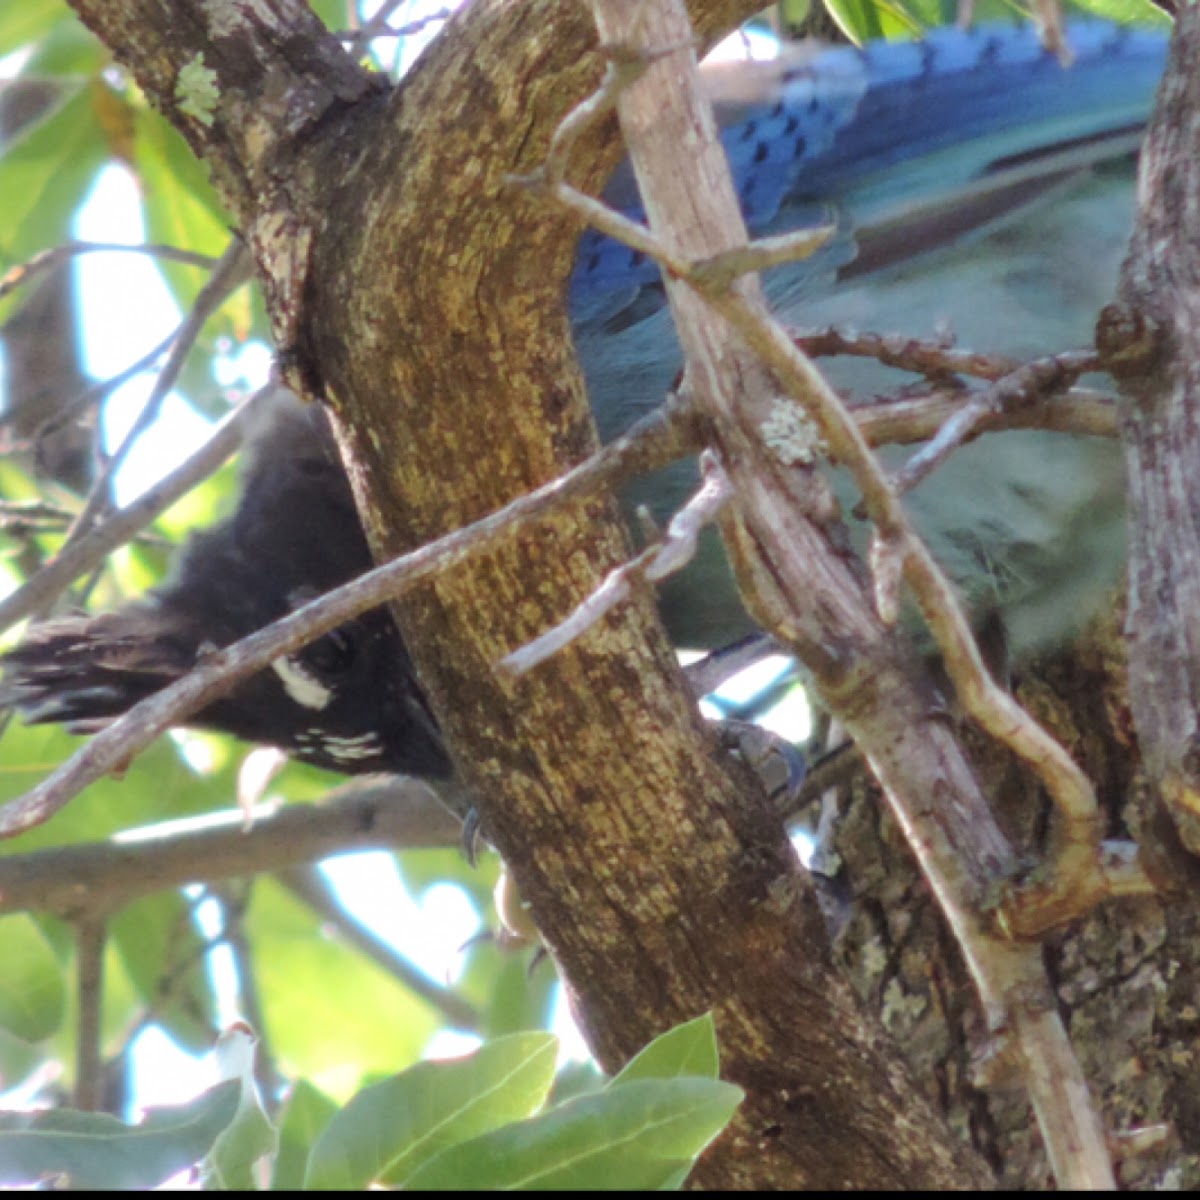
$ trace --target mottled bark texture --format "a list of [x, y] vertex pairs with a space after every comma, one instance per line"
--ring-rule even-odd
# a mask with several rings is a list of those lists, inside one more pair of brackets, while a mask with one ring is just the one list
[[[963, 961], [874, 786], [863, 779], [840, 799], [830, 892], [841, 899], [836, 953], [860, 992], [903, 1048], [924, 1093], [993, 1167], [1005, 1188], [1051, 1187], [1051, 1174], [1020, 1079], [980, 1022]], [[1118, 1179], [1123, 1187], [1195, 1189], [1200, 1183], [1200, 1112], [1195, 1081], [1200, 1075], [1200, 890], [1194, 882], [1169, 896], [1114, 901], [1046, 940], [1045, 957], [1058, 1004], [1112, 1139]], [[1095, 783], [1110, 837], [1144, 837], [1156, 818], [1156, 803], [1138, 757], [1129, 707], [1122, 605], [1114, 595], [1113, 611], [1070, 652], [1028, 666], [1016, 681], [1019, 699], [1062, 740]], [[1052, 814], [1045, 796], [1009, 758], [979, 748], [987, 782], [1006, 827], [1032, 861], [1043, 852]]]
[[[846, 878], [863, 893], [839, 949], [863, 989], [864, 1005], [840, 976], [809, 884], [756, 785], [715, 757], [648, 601], [625, 606], [533, 673], [507, 683], [492, 669], [497, 660], [566, 615], [627, 552], [610, 501], [574, 502], [522, 538], [455, 568], [405, 602], [397, 614], [490, 837], [505, 856], [561, 969], [600, 1061], [613, 1068], [664, 1027], [713, 1008], [727, 1075], [749, 1093], [733, 1129], [706, 1156], [703, 1182], [749, 1187], [946, 1187], [990, 1180], [972, 1141], [1005, 1179], [1039, 1182], [1036, 1135], [1020, 1085], [986, 1095], [969, 1073], [971, 1051], [990, 1048], [957, 953], [880, 804], [850, 807], [843, 835]], [[562, 303], [577, 227], [513, 187], [510, 176], [537, 168], [556, 124], [601, 75], [585, 8], [542, 0], [476, 0], [399, 90], [358, 68], [297, 0], [228, 3], [175, 0], [74, 0], [73, 5], [204, 158], [256, 260], [289, 382], [332, 406], [375, 551], [388, 556], [486, 514], [596, 448]], [[1154, 973], [1129, 1009], [1148, 1037], [1120, 1058], [1106, 1035], [1083, 1041], [1092, 1069], [1149, 1074], [1181, 1132], [1194, 1126], [1183, 1085], [1191, 1044], [1176, 1040], [1192, 996], [1187, 917], [1155, 908], [1143, 932], [1112, 940], [1086, 931], [1125, 928], [1129, 906], [1108, 910], [1049, 947], [1050, 964], [1083, 964], [1058, 991], [1058, 1007], [1090, 1038], [1117, 992], [1156, 953]], [[727, 27], [754, 6], [715, 0], [693, 11], [702, 32]], [[898, 715], [852, 710], [865, 739], [893, 729]], [[610, 137], [579, 178], [594, 185], [618, 153]], [[954, 748], [954, 789], [977, 792], [967, 757]], [[1116, 1128], [1138, 1106], [1118, 1098], [1105, 1111]], [[970, 827], [970, 806], [951, 806], [946, 824]], [[987, 888], [973, 861], [961, 868], [977, 895]], [[904, 778], [906, 755], [893, 737], [894, 779]], [[1030, 828], [1039, 836], [1047, 822], [1035, 806]], [[923, 794], [946, 792], [945, 772]], [[947, 1131], [939, 1106], [968, 1141]]]
[[[555, 125], [601, 74], [584, 10], [545, 2], [479, 3], [458, 18], [423, 65], [395, 92], [353, 64], [300, 3], [200, 4], [77, 0], [76, 7], [203, 157], [256, 258], [289, 381], [332, 405], [375, 549], [385, 556], [476, 518], [556, 474], [596, 446], [561, 304], [577, 227], [533, 204], [508, 178], [539, 166]], [[755, 785], [716, 759], [648, 601], [627, 606], [531, 675], [504, 685], [491, 668], [498, 659], [567, 613], [628, 550], [609, 501], [572, 504], [519, 541], [446, 574], [399, 613], [421, 674], [478, 798], [487, 833], [504, 854], [562, 971], [599, 1058], [612, 1068], [661, 1030], [710, 1007], [716, 1014], [726, 1074], [749, 1091], [733, 1130], [708, 1155], [706, 1181], [745, 1186], [946, 1186], [987, 1180], [913, 1089], [900, 1058], [833, 967], [822, 920], [788, 842]], [[751, 7], [714, 3], [700, 27], [727, 26]]]
[[1138, 220], [1119, 288], [1119, 303], [1107, 309], [1100, 324], [1100, 342], [1123, 389], [1122, 422], [1130, 497], [1129, 633], [1132, 710], [1147, 767], [1189, 851], [1200, 853], [1200, 472], [1200, 202], [1200, 71], [1200, 12], [1194, 4], [1180, 7], [1170, 60], [1141, 155]]

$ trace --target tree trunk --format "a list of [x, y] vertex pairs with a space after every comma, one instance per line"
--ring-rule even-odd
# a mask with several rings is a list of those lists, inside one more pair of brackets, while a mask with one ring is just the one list
[[[835, 952], [859, 993], [902, 1047], [924, 1094], [996, 1171], [1000, 1186], [1017, 1189], [1051, 1187], [1053, 1180], [1019, 1075], [982, 1024], [963, 960], [876, 786], [863, 776], [839, 798], [831, 871], [839, 904]], [[1200, 1186], [1200, 1108], [1196, 1100], [1200, 979], [1200, 906], [1193, 880], [1166, 896], [1113, 900], [1046, 940], [1045, 957], [1058, 1004], [1111, 1137], [1120, 1183], [1127, 1188]], [[1145, 839], [1152, 823], [1164, 837], [1159, 810], [1141, 766], [1131, 718], [1120, 597], [1115, 595], [1112, 612], [1066, 651], [1025, 667], [1016, 682], [1019, 699], [1067, 746], [1095, 784], [1106, 819], [1106, 837]], [[1044, 794], [1011, 759], [979, 746], [987, 779], [1007, 831], [1033, 862], [1041, 859], [1052, 810]]]

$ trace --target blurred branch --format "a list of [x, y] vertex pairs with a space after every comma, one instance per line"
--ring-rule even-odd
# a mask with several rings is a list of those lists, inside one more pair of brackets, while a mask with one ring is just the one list
[[[1092, 389], [1076, 387], [1063, 390], [1070, 374], [1099, 369], [1092, 351], [1073, 351], [1027, 362], [1002, 355], [960, 349], [939, 340], [922, 340], [903, 335], [863, 333], [832, 327], [815, 330], [789, 329], [789, 336], [809, 357], [868, 357], [887, 367], [924, 376], [934, 387], [930, 393], [914, 396], [910, 389], [900, 396], [849, 404], [850, 411], [865, 440], [872, 446], [928, 441], [963, 407], [973, 402], [984, 409], [975, 419], [974, 433], [1031, 427], [1116, 438], [1118, 432], [1115, 397]], [[967, 391], [958, 380], [964, 375], [993, 382], [999, 390], [983, 392], [989, 403], [980, 406], [980, 393]]]
[[184, 495], [217, 470], [241, 443], [246, 421], [275, 385], [268, 385], [223, 419], [204, 443], [182, 464], [134, 501], [60, 550], [58, 554], [29, 580], [0, 603], [0, 630], [41, 609], [80, 576], [99, 565], [107, 554], [125, 543]]
[[43, 421], [34, 434], [35, 440], [41, 440], [53, 434], [93, 405], [97, 404], [112, 392], [140, 374], [151, 369], [154, 365], [170, 348], [176, 336], [174, 331], [146, 353], [117, 373], [80, 391], [58, 407], [53, 416]]
[[[889, 444], [910, 444], [927, 441], [971, 399], [971, 392], [940, 390], [917, 396], [906, 394], [881, 401], [851, 402], [848, 407], [866, 442], [873, 447]], [[973, 433], [1023, 429], [1035, 429], [1115, 438], [1118, 434], [1116, 400], [1104, 394], [1087, 388], [1073, 388], [1064, 394], [1011, 409], [992, 409], [981, 418]]]
[[79, 918], [74, 924], [76, 946], [78, 1022], [76, 1048], [76, 1077], [73, 1102], [75, 1108], [85, 1111], [99, 1111], [103, 1102], [103, 1071], [100, 1048], [103, 1005], [103, 959], [106, 940], [106, 926], [103, 918], [93, 915]]
[[418, 780], [383, 778], [356, 783], [329, 793], [319, 804], [293, 805], [259, 815], [248, 829], [240, 812], [227, 812], [130, 831], [108, 841], [67, 846], [0, 857], [0, 914], [23, 911], [47, 913], [72, 921], [117, 910], [137, 898], [193, 882], [221, 880], [315, 862], [334, 853], [360, 849], [444, 848], [459, 845], [462, 826], [428, 786]]
[[0, 301], [22, 286], [27, 286], [72, 258], [88, 253], [118, 252], [144, 255], [161, 260], [210, 269], [219, 263], [211, 256], [173, 246], [152, 243], [138, 244], [80, 241], [75, 241], [41, 251], [23, 263], [14, 265], [0, 279]]
[[277, 1111], [285, 1080], [278, 1070], [268, 1042], [268, 1026], [261, 1001], [252, 949], [246, 936], [245, 915], [253, 880], [247, 880], [235, 890], [228, 887], [210, 887], [207, 894], [220, 908], [222, 929], [220, 937], [231, 953], [237, 978], [238, 1006], [242, 1016], [258, 1038], [255, 1050], [255, 1077], [262, 1094], [263, 1103], [271, 1115]]
[[1018, 411], [1035, 403], [1049, 401], [1072, 385], [1081, 374], [1099, 369], [1096, 351], [1084, 350], [1063, 353], [1032, 360], [1023, 364], [967, 398], [961, 408], [943, 424], [925, 446], [913, 455], [893, 478], [893, 486], [900, 495], [914, 488], [948, 458], [955, 450], [984, 431], [989, 418], [997, 414]]
[[396, 11], [403, 5], [407, 0], [385, 0], [369, 20], [362, 23], [360, 27], [342, 32], [337, 35], [351, 53], [360, 54], [367, 50], [371, 41], [377, 38], [397, 39], [415, 35], [431, 25], [447, 21], [453, 14], [453, 8], [443, 8], [424, 15], [420, 18], [397, 27], [387, 24]]
[[204, 325], [229, 295], [249, 278], [249, 256], [241, 242], [234, 240], [225, 252], [197, 297], [192, 309], [175, 332], [167, 357], [141, 410], [119, 446], [105, 464], [95, 480], [79, 515], [68, 533], [65, 549], [87, 533], [100, 513], [111, 504], [111, 484], [113, 477], [138, 439], [158, 417], [162, 404], [176, 383]]
[[275, 874], [283, 886], [334, 928], [339, 936], [364, 954], [400, 983], [435, 1009], [443, 1020], [460, 1029], [480, 1033], [483, 1023], [482, 1013], [456, 993], [431, 981], [389, 943], [360, 922], [337, 900], [330, 885], [315, 867], [297, 865], [280, 871]]

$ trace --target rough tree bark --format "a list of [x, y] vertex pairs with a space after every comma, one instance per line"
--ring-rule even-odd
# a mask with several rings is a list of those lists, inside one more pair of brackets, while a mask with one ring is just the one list
[[[968, 1072], [969, 1045], [989, 1045], [955, 950], [900, 850], [874, 880], [846, 854], [872, 934], [841, 948], [866, 996], [860, 1003], [837, 970], [822, 916], [780, 825], [754, 783], [714, 756], [648, 601], [625, 606], [533, 673], [507, 684], [492, 669], [499, 659], [566, 615], [627, 553], [610, 501], [566, 505], [533, 534], [451, 570], [398, 611], [424, 683], [478, 800], [488, 834], [506, 858], [574, 995], [583, 1024], [602, 1064], [615, 1067], [660, 1030], [710, 1007], [716, 1012], [725, 1073], [749, 1093], [733, 1129], [706, 1157], [704, 1183], [746, 1186], [955, 1186], [986, 1183], [992, 1174], [968, 1144], [984, 1147], [997, 1169], [1013, 1144], [1034, 1142], [1022, 1093], [1008, 1106], [985, 1097]], [[600, 77], [585, 10], [541, 0], [483, 0], [461, 15], [399, 90], [360, 70], [298, 0], [237, 5], [159, 0], [73, 0], [74, 7], [204, 158], [257, 262], [283, 362], [295, 387], [331, 405], [376, 554], [389, 556], [481, 516], [555, 475], [596, 447], [561, 305], [577, 227], [514, 189], [508, 176], [538, 167], [557, 123]], [[694, 8], [698, 28], [710, 33], [753, 11], [753, 5], [716, 0]], [[1086, 931], [1051, 947], [1057, 962], [1088, 958]], [[580, 178], [593, 185], [617, 154], [611, 138]], [[851, 810], [847, 833], [889, 820], [861, 806]], [[870, 1010], [877, 1007], [915, 1066], [915, 1078]], [[1041, 1167], [1034, 1151], [1008, 1177], [1031, 1183]], [[941, 1033], [933, 1050], [920, 1037], [927, 1011]], [[950, 1132], [934, 1109], [946, 1109], [967, 1143]], [[895, 835], [885, 832], [873, 842], [892, 855]], [[869, 737], [872, 714], [856, 714]]]
[[[538, 166], [557, 121], [600, 74], [591, 31], [580, 11], [541, 3], [475, 5], [395, 94], [355, 66], [301, 4], [187, 5], [132, 1], [74, 6], [202, 155], [257, 260], [282, 358], [295, 385], [326, 400], [338, 416], [358, 496], [378, 552], [386, 555], [479, 516], [558, 472], [596, 445], [569, 345], [562, 300], [576, 226], [538, 210], [506, 178]], [[487, 832], [505, 855], [571, 988], [600, 1061], [613, 1067], [660, 1030], [710, 1007], [716, 1010], [728, 1076], [749, 1089], [736, 1127], [708, 1161], [708, 1181], [747, 1184], [936, 1186], [983, 1179], [926, 1105], [913, 1102], [903, 1066], [832, 967], [822, 920], [782, 829], [760, 795], [716, 761], [647, 601], [630, 606], [510, 689], [501, 688], [491, 665], [571, 609], [627, 550], [608, 501], [566, 507], [536, 535], [446, 575], [400, 614], [427, 687], [479, 798]], [[732, 6], [706, 16], [707, 27], [740, 15]]]
[[1200, 524], [1194, 468], [1200, 457], [1200, 423], [1197, 418], [1200, 383], [1200, 247], [1197, 243], [1200, 74], [1188, 68], [1200, 51], [1200, 14], [1186, 4], [1178, 12], [1171, 60], [1142, 151], [1138, 218], [1119, 289], [1120, 302], [1107, 308], [1099, 332], [1112, 371], [1123, 389], [1122, 424], [1130, 497], [1129, 621], [1133, 709], [1146, 762], [1188, 849], [1200, 854]]
[[[875, 787], [863, 778], [842, 796], [830, 871], [847, 905], [834, 951], [861, 994], [904, 1050], [925, 1093], [992, 1166], [1004, 1188], [1041, 1188], [1054, 1182], [1018, 1076], [1002, 1057], [994, 1062], [994, 1046], [981, 1023], [962, 958]], [[1194, 885], [1165, 896], [1113, 901], [1046, 939], [1044, 953], [1055, 996], [1110, 1134], [1122, 1187], [1194, 1189], [1200, 1182], [1200, 1119], [1195, 1084], [1200, 1065], [1197, 1030], [1200, 990], [1200, 905]], [[1121, 602], [1115, 595], [1112, 611], [1068, 651], [1022, 668], [1018, 696], [1061, 740], [1095, 783], [1109, 836], [1145, 839], [1160, 822], [1132, 728]], [[984, 775], [1006, 829], [1032, 861], [1042, 854], [1052, 816], [1046, 797], [1009, 756], [979, 747]]]

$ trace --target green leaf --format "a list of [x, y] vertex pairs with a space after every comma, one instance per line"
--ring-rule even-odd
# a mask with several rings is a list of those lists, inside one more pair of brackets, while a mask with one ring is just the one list
[[556, 1038], [546, 1033], [530, 1032], [494, 1040], [463, 1059], [420, 1063], [404, 1072], [358, 1093], [330, 1123], [313, 1149], [305, 1184], [308, 1189], [360, 1189], [375, 1180], [401, 1184], [425, 1162], [458, 1143], [529, 1115], [541, 1106], [552, 1082], [557, 1050]]
[[0, 196], [4, 197], [4, 221], [0, 229], [0, 261], [6, 266], [25, 259], [34, 252], [66, 240], [75, 210], [86, 194], [95, 173], [107, 158], [104, 133], [98, 117], [94, 88], [91, 84], [65, 90], [63, 102], [51, 108], [45, 117], [27, 127], [0, 155]]
[[[181, 759], [172, 742], [162, 738], [136, 759], [121, 779], [109, 777], [96, 781], [49, 821], [13, 839], [0, 840], [0, 856], [25, 853], [38, 848], [83, 842], [110, 837], [117, 832], [216, 809], [229, 809], [235, 768], [205, 776], [197, 775]], [[0, 745], [0, 803], [20, 795], [84, 743], [53, 726], [22, 726], [13, 722]]]
[[22, 77], [33, 79], [53, 79], [66, 83], [76, 84], [85, 79], [95, 80], [111, 61], [111, 54], [103, 44], [73, 16], [69, 19], [54, 23], [44, 36], [32, 45], [31, 52], [21, 68]]
[[16, 1088], [25, 1081], [47, 1061], [46, 1047], [32, 1045], [24, 1040], [14, 1036], [4, 1029], [0, 1027], [0, 1081], [6, 1089]]
[[19, 1039], [36, 1042], [48, 1037], [58, 1029], [64, 1013], [64, 991], [60, 965], [52, 948], [35, 922], [25, 914], [14, 914], [0, 922], [0, 1016], [0, 1026]]
[[350, 22], [350, 5], [347, 0], [313, 0], [311, 6], [314, 12], [330, 31], [336, 32], [348, 29]]
[[279, 1146], [271, 1182], [271, 1190], [297, 1190], [302, 1187], [311, 1151], [321, 1134], [338, 1110], [337, 1104], [306, 1080], [300, 1079], [294, 1085], [281, 1113], [279, 1129]]
[[785, 30], [798, 30], [802, 28], [812, 8], [811, 0], [777, 0], [776, 6], [781, 28]]
[[59, 21], [74, 19], [63, 0], [20, 0], [0, 6], [0, 56], [6, 55], [39, 39]]
[[212, 1029], [217, 1026], [216, 1001], [204, 955], [205, 941], [193, 923], [192, 904], [177, 892], [155, 894], [127, 905], [109, 921], [109, 934], [129, 977], [144, 1003], [170, 1036], [192, 1052], [204, 1052], [212, 1045]]
[[1170, 16], [1150, 0], [1076, 0], [1074, 7], [1088, 13], [1120, 23], [1154, 24], [1164, 26], [1170, 26]]
[[332, 935], [324, 922], [270, 879], [257, 879], [249, 906], [246, 929], [257, 963], [256, 971], [266, 1027], [271, 1031], [272, 1048], [285, 1075], [308, 1077], [335, 1098], [344, 1098], [357, 1089], [365, 1072], [391, 1072], [415, 1061], [439, 1026], [439, 1016], [426, 1000], [413, 996], [396, 979], [349, 944]]
[[697, 1076], [715, 1079], [719, 1074], [719, 1057], [715, 1029], [711, 1013], [707, 1013], [691, 1021], [686, 1022], [660, 1035], [635, 1056], [612, 1080], [610, 1087], [621, 1086], [637, 1080]]
[[577, 1099], [535, 1118], [502, 1128], [444, 1151], [405, 1181], [409, 1190], [590, 1189], [622, 1190], [679, 1186], [698, 1154], [723, 1130], [743, 1097], [739, 1088], [719, 1080], [688, 1078], [667, 1080], [642, 1080]]
[[185, 1105], [149, 1111], [141, 1124], [132, 1127], [106, 1114], [61, 1110], [32, 1113], [0, 1113], [0, 1184], [12, 1185], [65, 1175], [72, 1189], [127, 1190], [152, 1188], [203, 1158], [237, 1111], [240, 1088], [236, 1082], [222, 1083]]
[[880, 5], [873, 0], [825, 0], [828, 11], [845, 34], [856, 44], [884, 35], [883, 16]]
[[217, 1059], [223, 1076], [237, 1082], [240, 1090], [237, 1112], [232, 1121], [221, 1132], [202, 1166], [202, 1176], [207, 1190], [257, 1190], [255, 1167], [259, 1160], [274, 1155], [278, 1143], [275, 1129], [264, 1110], [254, 1077], [255, 1048], [257, 1040], [247, 1027], [238, 1024], [221, 1035], [216, 1048]]
[[547, 960], [531, 965], [537, 948], [531, 946], [516, 950], [501, 948], [494, 942], [473, 947], [466, 973], [460, 981], [458, 990], [470, 999], [476, 999], [482, 1010], [481, 1034], [489, 1040], [523, 1030], [548, 1027], [552, 1019], [557, 977], [552, 965]]
[[548, 1107], [554, 1107], [583, 1095], [591, 1094], [604, 1090], [612, 1081], [603, 1073], [592, 1059], [565, 1062], [558, 1071], [548, 1101]]

